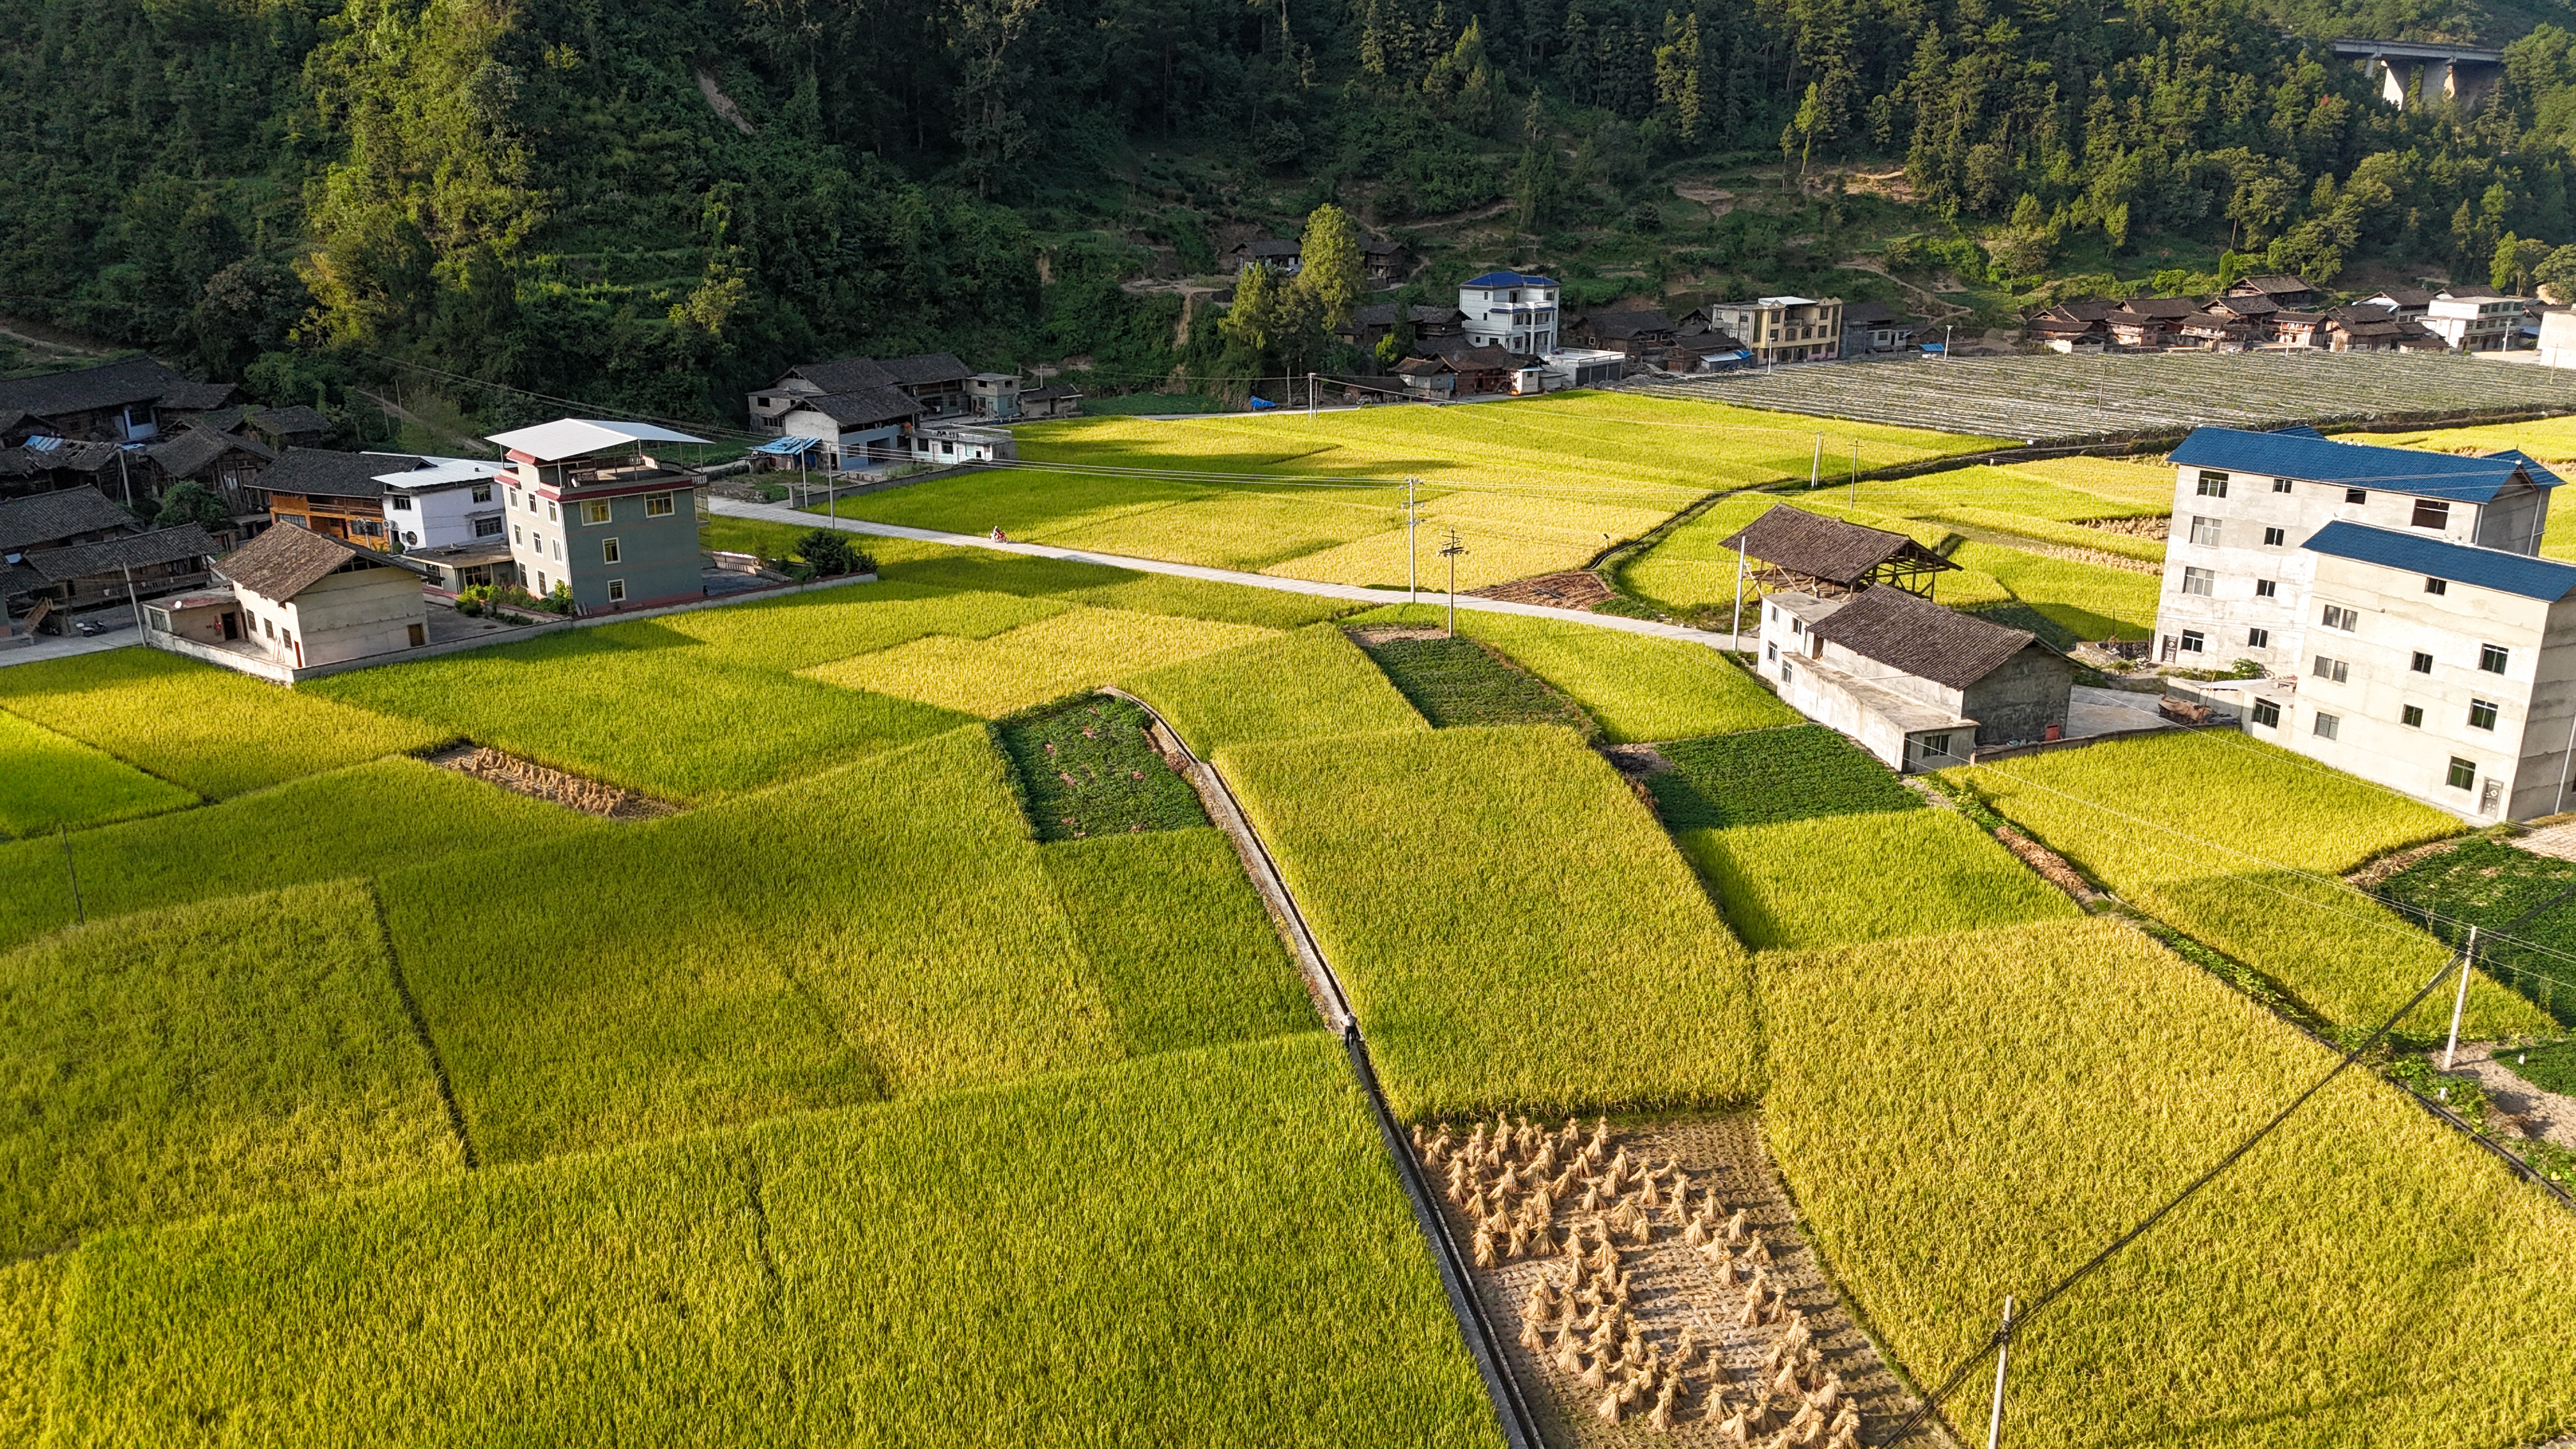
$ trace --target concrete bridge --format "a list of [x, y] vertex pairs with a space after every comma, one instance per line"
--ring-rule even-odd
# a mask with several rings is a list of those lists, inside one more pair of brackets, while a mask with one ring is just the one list
[[2341, 38], [2333, 43], [2333, 53], [2340, 58], [2361, 60], [2366, 72], [2379, 76], [2383, 100], [2403, 109], [2412, 94], [2421, 102], [2449, 99], [2470, 110], [2481, 106], [2491, 95], [2504, 59], [2500, 50], [2424, 43]]

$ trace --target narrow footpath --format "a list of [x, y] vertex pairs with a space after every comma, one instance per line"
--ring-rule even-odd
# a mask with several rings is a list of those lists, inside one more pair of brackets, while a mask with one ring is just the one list
[[[985, 537], [820, 515], [777, 504], [758, 504], [723, 498], [708, 499], [713, 514], [806, 527], [827, 527], [850, 533], [996, 551], [1379, 605], [1404, 602], [1403, 596], [1386, 589], [1326, 583], [1138, 557], [1093, 553], [1036, 543], [998, 542]], [[1721, 650], [1737, 647], [1736, 636], [1646, 620], [1459, 594], [1455, 602], [1461, 610], [1545, 618], [1670, 639]], [[1424, 589], [1424, 601], [1447, 603], [1448, 595]]]

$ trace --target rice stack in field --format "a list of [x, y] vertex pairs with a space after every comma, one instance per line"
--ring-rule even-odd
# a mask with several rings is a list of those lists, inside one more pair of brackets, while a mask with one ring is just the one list
[[[1240, 747], [1217, 758], [1282, 869], [1365, 1025], [1383, 1082], [1400, 1116], [1416, 1119], [1516, 1102], [1542, 1110], [1726, 1104], [1756, 1091], [1752, 1021], [1740, 950], [1670, 841], [1610, 767], [1567, 730], [1490, 727]], [[1655, 1034], [1633, 1031], [1637, 1019], [1665, 1023]]]
[[0, 668], [0, 707], [209, 798], [217, 799], [381, 756], [428, 748], [453, 734], [434, 724], [336, 704], [313, 689], [289, 690], [232, 671], [154, 650], [132, 647]]
[[[1758, 969], [1773, 1045], [1765, 1126], [1785, 1175], [1849, 1292], [1905, 1363], [1929, 1373], [1981, 1348], [2001, 1298], [2052, 1281], [2179, 1190], [2335, 1064], [2334, 1057], [2231, 989], [2118, 922], [2085, 919], [1762, 958]], [[2254, 1152], [2037, 1319], [2015, 1339], [2009, 1409], [2020, 1436], [2079, 1448], [2143, 1442], [2532, 1444], [2576, 1422], [2576, 1287], [2559, 1268], [2576, 1252], [2576, 1219], [2374, 1076], [2343, 1075]], [[1982, 1402], [1987, 1390], [1973, 1375], [1954, 1401]]]

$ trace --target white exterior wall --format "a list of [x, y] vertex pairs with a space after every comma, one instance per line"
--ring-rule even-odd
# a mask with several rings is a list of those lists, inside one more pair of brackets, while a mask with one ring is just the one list
[[1464, 316], [1464, 333], [1472, 344], [1499, 346], [1518, 355], [1539, 356], [1558, 349], [1558, 288], [1529, 286], [1481, 288], [1461, 286], [1457, 308]]
[[2544, 364], [2555, 367], [2576, 367], [2576, 308], [2553, 308], [2543, 314], [2540, 325], [2539, 358]]
[[2437, 298], [2430, 303], [2422, 323], [2455, 351], [2497, 351], [2509, 347], [2512, 334], [2524, 323], [2523, 301], [2513, 298]]
[[455, 484], [432, 489], [408, 490], [388, 486], [382, 505], [388, 538], [400, 541], [407, 551], [483, 541], [503, 535], [475, 533], [476, 520], [504, 518], [499, 483], [488, 481], [478, 484]]
[[814, 409], [800, 409], [786, 415], [783, 430], [785, 436], [817, 438], [830, 445], [835, 461], [843, 466], [885, 465], [897, 460], [903, 452], [902, 428], [891, 424], [843, 431], [836, 421]]
[[1969, 760], [1977, 724], [1959, 713], [1960, 692], [1932, 681], [1902, 674], [1813, 635], [1810, 622], [1829, 616], [1840, 603], [1786, 591], [1766, 598], [1759, 606], [1760, 671], [1778, 686], [1783, 699], [1811, 720], [1845, 734], [1876, 759], [1901, 772], [1921, 768], [1937, 769]]
[[268, 656], [290, 667], [308, 667], [413, 648], [411, 629], [427, 625], [420, 578], [399, 566], [385, 565], [327, 575], [288, 600], [271, 600], [237, 584], [235, 588], [250, 640]]
[[[2309, 652], [2295, 689], [2265, 691], [2282, 713], [2276, 725], [2259, 725], [2248, 710], [2247, 732], [2471, 819], [2528, 818], [2555, 812], [2576, 708], [2576, 620], [2576, 600], [2554, 604], [2449, 580], [2443, 594], [2427, 593], [2424, 575], [2338, 557], [2318, 556], [2306, 636]], [[2320, 622], [2327, 604], [2358, 611], [2354, 629], [2329, 629]], [[2475, 782], [2465, 790], [2448, 782], [2454, 757], [2475, 764]], [[2478, 701], [2497, 706], [2494, 729], [2472, 727], [2469, 712]], [[2485, 645], [2507, 651], [2501, 674], [2480, 668]], [[2318, 655], [2344, 665], [2344, 681], [2319, 673]], [[2334, 739], [2316, 733], [2319, 714], [2334, 716]], [[2418, 650], [2434, 658], [2429, 673], [2411, 667]], [[2409, 706], [2423, 711], [2420, 725], [2404, 723]]]
[[[2315, 560], [2299, 546], [2327, 523], [2340, 520], [2534, 554], [2545, 517], [2546, 495], [2538, 490], [2502, 495], [2492, 505], [2452, 502], [2441, 529], [2414, 527], [2415, 495], [2365, 488], [2363, 502], [2350, 503], [2346, 486], [2229, 472], [2225, 497], [2202, 495], [2198, 481], [2204, 468], [2180, 466], [2159, 607], [2154, 657], [2171, 663], [2222, 670], [2239, 659], [2252, 659], [2272, 673], [2297, 673], [2304, 645], [2303, 630], [2316, 614], [2302, 602]], [[2209, 570], [2212, 590], [2207, 596], [2185, 593], [2188, 569]], [[2192, 542], [2195, 519], [2215, 519], [2219, 541], [2214, 545]], [[2249, 643], [2250, 631], [2259, 627], [2269, 634], [2265, 646]], [[2201, 635], [2200, 651], [2185, 648], [2187, 632]], [[2275, 584], [2273, 598], [2257, 594], [2259, 580]], [[2282, 530], [2280, 543], [2265, 543], [2268, 528]]]

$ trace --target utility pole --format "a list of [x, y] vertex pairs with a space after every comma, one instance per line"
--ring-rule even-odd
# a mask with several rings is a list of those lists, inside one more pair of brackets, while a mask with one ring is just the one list
[[1309, 413], [1310, 421], [1317, 416], [1319, 404], [1317, 385], [1317, 373], [1310, 370], [1307, 376], [1309, 385], [1308, 392]]
[[1998, 1338], [1998, 1355], [1987, 1449], [2000, 1449], [2006, 1373], [2014, 1318], [2014, 1299], [2008, 1294], [2004, 1311], [2002, 1328]]
[[1447, 542], [1440, 553], [1449, 560], [1448, 638], [1455, 638], [1456, 585], [1455, 574], [1457, 557], [1469, 551], [1460, 542], [1454, 526], [1448, 532]]
[[1851, 474], [1852, 502], [1857, 504], [1858, 468], [1858, 440], [1856, 436], [1852, 441]]
[[2479, 927], [2472, 925], [2462, 954], [2461, 975], [2456, 995], [2442, 1067], [2443, 1072], [2452, 1070], [2465, 1003], [2465, 998], [2475, 954]]
[[1730, 647], [1742, 650], [1741, 623], [1743, 596], [1747, 571], [1746, 553], [1739, 547], [1739, 565], [1734, 594], [1733, 619], [1730, 634]]
[[1815, 438], [1814, 452], [1811, 461], [1811, 489], [1817, 486], [1820, 481], [1821, 451], [1822, 434], [1818, 432]]
[[139, 637], [145, 634], [144, 617], [140, 607], [131, 575], [130, 566], [120, 561], [120, 569], [128, 592], [130, 609]]
[[1418, 603], [1418, 546], [1417, 542], [1418, 512], [1416, 497], [1418, 478], [1409, 476], [1405, 479], [1408, 547], [1408, 603]]

